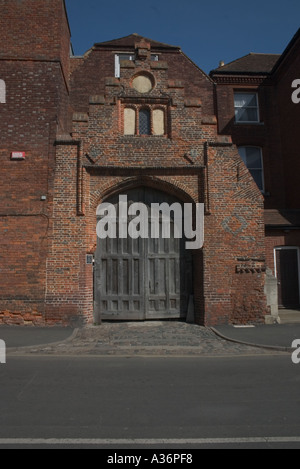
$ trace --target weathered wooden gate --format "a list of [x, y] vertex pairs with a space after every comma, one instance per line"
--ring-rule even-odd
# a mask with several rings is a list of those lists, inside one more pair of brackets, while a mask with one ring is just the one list
[[[164, 193], [148, 188], [142, 187], [127, 192], [128, 206], [136, 202], [142, 202], [148, 209], [149, 236], [145, 239], [140, 238], [134, 239], [130, 237], [98, 239], [97, 251], [95, 257], [94, 280], [94, 307], [95, 321], [106, 320], [142, 320], [153, 319], [186, 318], [189, 298], [192, 293], [192, 257], [191, 252], [185, 249], [185, 239], [174, 238], [174, 220], [170, 219], [170, 237], [151, 238], [150, 229], [151, 204], [165, 202], [171, 205], [178, 200]], [[105, 201], [115, 205], [118, 214], [119, 195]]]

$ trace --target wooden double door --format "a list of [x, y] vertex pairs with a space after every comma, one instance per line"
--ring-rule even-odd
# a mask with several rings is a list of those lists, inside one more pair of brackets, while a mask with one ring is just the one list
[[[98, 239], [94, 271], [94, 307], [95, 321], [106, 320], [140, 320], [180, 318], [186, 318], [189, 300], [193, 290], [192, 269], [192, 256], [190, 251], [185, 249], [185, 240], [174, 237], [174, 220], [170, 219], [170, 236], [166, 238], [161, 237], [152, 239], [150, 227], [151, 203], [164, 203], [172, 204], [179, 201], [164, 193], [148, 188], [142, 187], [126, 192], [128, 206], [136, 202], [142, 202], [148, 209], [149, 236], [144, 239], [140, 237], [135, 240], [131, 237]], [[114, 205], [118, 214], [119, 195], [105, 201]], [[117, 228], [119, 223], [117, 218]]]

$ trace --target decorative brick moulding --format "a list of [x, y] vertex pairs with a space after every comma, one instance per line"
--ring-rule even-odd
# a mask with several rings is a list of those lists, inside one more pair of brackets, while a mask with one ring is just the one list
[[251, 263], [247, 264], [240, 264], [236, 266], [236, 272], [239, 273], [258, 273], [260, 274], [266, 272], [266, 266], [264, 265], [259, 265], [256, 263]]

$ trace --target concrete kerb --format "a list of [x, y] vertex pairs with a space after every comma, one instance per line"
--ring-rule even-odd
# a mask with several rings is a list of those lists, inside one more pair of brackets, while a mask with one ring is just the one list
[[7, 352], [12, 353], [20, 352], [23, 351], [25, 352], [33, 349], [34, 348], [50, 346], [57, 346], [62, 344], [66, 344], [70, 342], [76, 338], [78, 334], [79, 330], [79, 328], [75, 328], [71, 335], [65, 339], [60, 341], [54, 342], [44, 343], [25, 346], [13, 347], [7, 347]]
[[221, 333], [213, 327], [208, 328], [219, 337], [223, 339], [224, 340], [234, 343], [253, 347], [269, 350], [277, 351], [282, 352], [292, 353], [294, 349], [290, 347], [286, 347], [271, 345], [266, 345], [253, 343], [230, 338]]
[[[219, 332], [216, 328], [212, 327], [207, 327], [207, 330], [209, 330], [216, 336], [225, 341], [233, 343], [247, 346], [271, 351], [275, 351], [283, 353], [292, 353], [294, 349], [287, 347], [271, 345], [266, 345], [255, 343], [245, 341], [231, 338]], [[25, 353], [41, 347], [52, 347], [69, 344], [77, 338], [80, 332], [81, 328], [75, 328], [71, 335], [65, 339], [60, 341], [45, 343], [41, 344], [37, 344], [26, 346], [12, 347], [8, 347], [7, 350], [8, 353], [15, 354], [24, 352]], [[188, 347], [170, 346], [166, 348], [175, 349], [175, 348], [182, 351]], [[189, 352], [190, 357], [192, 354], [193, 346]], [[158, 348], [155, 346], [151, 347], [152, 349]], [[144, 348], [140, 343], [139, 347]], [[127, 347], [121, 347], [122, 349]], [[117, 347], [120, 349], [120, 346]], [[147, 349], [150, 347], [146, 347]]]

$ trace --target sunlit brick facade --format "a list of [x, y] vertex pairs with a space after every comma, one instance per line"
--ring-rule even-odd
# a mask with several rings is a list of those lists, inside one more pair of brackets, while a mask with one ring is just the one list
[[[272, 221], [280, 208], [297, 211], [296, 180], [290, 188], [282, 170], [293, 180], [298, 162], [292, 141], [293, 125], [287, 126], [289, 111], [282, 96], [295, 73], [292, 57], [277, 58], [266, 76], [234, 77], [219, 69], [208, 76], [177, 47], [157, 42], [135, 34], [95, 45], [83, 56], [70, 56], [70, 30], [63, 0], [12, 0], [0, 3], [0, 155], [1, 159], [0, 262], [0, 323], [42, 325], [100, 323], [105, 320], [185, 319], [188, 314], [200, 325], [261, 323], [277, 318], [265, 288], [274, 273], [273, 247], [283, 246], [285, 231], [268, 225], [265, 236], [265, 219]], [[174, 239], [151, 242], [147, 240], [125, 241], [118, 239], [105, 244], [96, 234], [97, 208], [103, 201], [113, 203], [119, 195], [126, 195], [130, 201], [204, 204], [204, 247], [190, 252]], [[234, 125], [234, 92], [236, 88], [243, 91], [259, 90], [264, 125], [238, 127]], [[263, 194], [240, 156], [238, 147], [248, 145], [264, 148], [264, 189]], [[294, 247], [300, 245], [295, 224], [290, 239]], [[288, 52], [299, 58], [297, 37]], [[34, 34], [25, 34], [19, 22], [27, 17], [26, 25]], [[288, 105], [296, 120], [298, 115], [287, 91]]]

